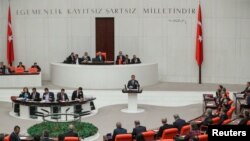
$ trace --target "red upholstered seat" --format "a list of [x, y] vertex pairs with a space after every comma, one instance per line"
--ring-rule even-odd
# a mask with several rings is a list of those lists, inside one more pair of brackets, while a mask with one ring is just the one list
[[180, 135], [188, 135], [191, 129], [190, 125], [186, 125], [182, 127], [180, 131]]
[[234, 113], [235, 108], [236, 107], [232, 106], [227, 113], [228, 118], [231, 119], [232, 117], [233, 111]]
[[247, 125], [250, 125], [250, 119], [247, 123]]
[[232, 120], [230, 119], [226, 119], [228, 120], [224, 120], [222, 124], [222, 125], [226, 125], [230, 123]]
[[23, 67], [19, 67], [15, 69], [15, 73], [24, 73], [24, 68]]
[[154, 138], [155, 132], [153, 131], [146, 131], [148, 132], [144, 132], [142, 133], [145, 141], [150, 141], [154, 140]]
[[9, 135], [5, 137], [4, 136], [4, 141], [10, 141], [10, 135]]
[[198, 138], [199, 141], [208, 141], [208, 135], [206, 134], [202, 135], [199, 135]]
[[[107, 60], [107, 56], [106, 52], [101, 52], [101, 55], [103, 55], [105, 59], [106, 60]], [[96, 57], [98, 54], [99, 53], [96, 53]]]
[[30, 68], [28, 69], [29, 73], [37, 73], [38, 71], [38, 69], [36, 68]]
[[163, 132], [161, 140], [162, 139], [172, 139], [177, 135], [178, 131], [178, 129], [176, 128], [171, 128], [169, 129], [165, 129]]
[[229, 100], [231, 101], [228, 101], [228, 105], [232, 106], [230, 105], [232, 105], [234, 101], [233, 100]]
[[212, 125], [217, 125], [219, 123], [220, 119], [219, 117], [216, 117], [212, 119]]
[[64, 141], [79, 141], [80, 140], [79, 137], [66, 137], [65, 136]]
[[118, 134], [120, 135], [116, 135], [115, 141], [132, 141], [132, 135], [130, 134]]

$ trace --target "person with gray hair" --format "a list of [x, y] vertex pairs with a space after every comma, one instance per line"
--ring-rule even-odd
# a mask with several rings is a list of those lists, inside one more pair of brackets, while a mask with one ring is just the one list
[[180, 118], [181, 117], [177, 114], [175, 114], [174, 117], [175, 121], [173, 122], [173, 126], [179, 130], [180, 131], [182, 127], [186, 124], [186, 121]]
[[122, 126], [121, 122], [117, 122], [116, 125], [116, 129], [114, 129], [113, 133], [112, 140], [115, 141], [116, 135], [123, 134], [127, 134], [127, 130], [124, 128], [122, 128]]
[[66, 137], [78, 137], [78, 133], [74, 131], [75, 128], [73, 124], [70, 124], [68, 128], [69, 128], [69, 132], [68, 130], [64, 135]]
[[147, 131], [145, 126], [141, 126], [140, 123], [140, 121], [139, 120], [135, 120], [134, 122], [135, 126], [135, 128], [133, 128], [132, 135], [134, 139], [136, 139], [138, 135], [142, 133], [142, 132], [146, 132]]
[[212, 124], [212, 118], [214, 118], [213, 114], [212, 113], [212, 109], [207, 109], [205, 116], [205, 118], [202, 122], [201, 125], [203, 125], [207, 126]]
[[162, 120], [161, 121], [163, 125], [159, 128], [159, 130], [157, 134], [157, 138], [161, 138], [164, 130], [166, 129], [173, 128], [174, 128], [174, 126], [169, 124], [167, 124], [167, 118], [162, 118]]

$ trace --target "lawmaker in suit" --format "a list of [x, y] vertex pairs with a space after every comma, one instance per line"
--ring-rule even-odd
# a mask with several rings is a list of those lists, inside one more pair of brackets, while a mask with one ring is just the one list
[[69, 126], [69, 132], [68, 130], [65, 134], [64, 132], [64, 137], [78, 137], [78, 133], [74, 131], [74, 126], [75, 125], [71, 124]]
[[247, 86], [244, 91], [241, 92], [241, 94], [245, 94], [250, 93], [250, 82], [247, 82], [246, 86], [247, 84]]
[[71, 100], [78, 100], [78, 99], [82, 101], [83, 99], [84, 101], [83, 90], [82, 92], [82, 87], [79, 87], [77, 90], [73, 91], [72, 97]]
[[125, 58], [125, 59], [123, 63], [124, 64], [130, 64], [131, 62], [128, 55], [126, 53]]
[[64, 63], [73, 64], [75, 61], [75, 56], [73, 51], [70, 55], [71, 56], [68, 56], [64, 62]]
[[57, 95], [57, 100], [58, 102], [69, 101], [69, 99], [66, 93], [65, 94], [65, 89], [61, 89], [61, 93], [60, 91]]
[[135, 128], [133, 128], [132, 135], [135, 140], [139, 134], [140, 135], [142, 132], [146, 132], [146, 127], [145, 126], [141, 126], [140, 123], [140, 122], [141, 121], [137, 120], [133, 123], [135, 124]]
[[138, 81], [136, 80], [135, 79], [135, 75], [131, 75], [131, 80], [128, 81], [127, 87], [130, 89], [138, 89], [140, 86]]
[[133, 58], [131, 60], [131, 64], [137, 64], [141, 63], [141, 60], [140, 59], [135, 56], [137, 55], [133, 55]]
[[159, 129], [158, 134], [157, 132], [157, 137], [160, 138], [161, 138], [164, 130], [167, 129], [174, 128], [174, 126], [169, 124], [167, 124], [167, 118], [163, 118], [162, 120], [162, 124], [163, 124]]
[[75, 59], [73, 63], [74, 64], [81, 64], [81, 58], [79, 58], [78, 54], [75, 54]]
[[186, 121], [180, 118], [181, 117], [177, 114], [174, 115], [175, 122], [174, 120], [173, 125], [176, 129], [177, 127], [179, 131], [180, 131], [182, 127], [186, 124]]
[[250, 93], [247, 93], [245, 100], [246, 100], [246, 104], [241, 104], [240, 107], [240, 111], [241, 113], [244, 108], [245, 108], [249, 109], [250, 107]]
[[3, 62], [0, 62], [0, 74], [5, 74], [6, 72], [6, 67]]
[[40, 97], [40, 93], [36, 91], [36, 88], [32, 88], [32, 92], [30, 96], [30, 99], [34, 101], [40, 101], [41, 100]]
[[15, 126], [14, 129], [15, 130], [11, 133], [10, 137], [10, 141], [21, 141], [20, 136], [19, 138], [20, 128], [19, 126]]
[[32, 68], [36, 68], [38, 72], [41, 72], [41, 69], [39, 65], [35, 62], [34, 63], [31, 67]]
[[54, 102], [55, 98], [54, 97], [54, 93], [53, 92], [49, 92], [49, 90], [50, 89], [46, 88], [43, 90], [45, 91], [43, 95], [43, 100], [45, 100], [47, 102]]
[[23, 90], [19, 96], [20, 98], [24, 98], [25, 100], [30, 99], [30, 93], [27, 87], [24, 87]]
[[124, 60], [125, 62], [125, 57], [122, 52], [123, 51], [119, 51], [119, 54], [116, 59], [116, 64], [123, 64]]
[[105, 62], [105, 58], [102, 54], [101, 52], [98, 52], [96, 57], [96, 61], [101, 62]]
[[19, 62], [18, 66], [17, 67], [17, 68], [22, 67], [25, 71], [25, 66], [21, 63], [23, 62]]
[[124, 128], [122, 128], [122, 124], [119, 122], [117, 122], [116, 125], [116, 129], [114, 129], [113, 133], [112, 140], [115, 141], [116, 135], [123, 134], [127, 134], [127, 130]]
[[207, 126], [212, 124], [212, 118], [214, 118], [214, 117], [212, 113], [212, 109], [207, 109], [206, 116], [205, 114], [205, 119], [203, 120], [201, 124]]
[[91, 61], [91, 59], [89, 55], [88, 56], [88, 52], [84, 52], [84, 55], [81, 59], [81, 63], [87, 63]]

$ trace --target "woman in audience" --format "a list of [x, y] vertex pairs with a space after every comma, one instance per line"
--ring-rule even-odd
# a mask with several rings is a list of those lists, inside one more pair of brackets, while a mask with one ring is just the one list
[[27, 87], [24, 87], [22, 92], [19, 96], [20, 98], [29, 99], [30, 97], [30, 93]]

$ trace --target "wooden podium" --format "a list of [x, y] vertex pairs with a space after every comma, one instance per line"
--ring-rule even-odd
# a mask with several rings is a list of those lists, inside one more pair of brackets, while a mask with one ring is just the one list
[[128, 108], [120, 110], [123, 112], [128, 113], [139, 113], [144, 112], [144, 109], [138, 109], [137, 101], [138, 97], [139, 96], [137, 95], [142, 93], [142, 89], [123, 89], [122, 91], [123, 93], [127, 93], [128, 95]]

